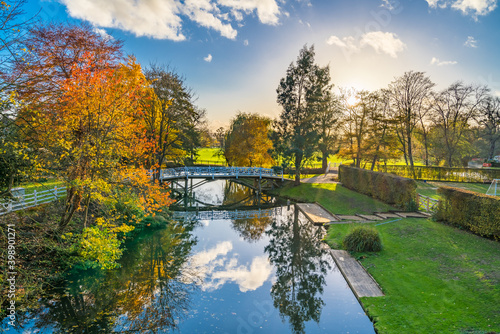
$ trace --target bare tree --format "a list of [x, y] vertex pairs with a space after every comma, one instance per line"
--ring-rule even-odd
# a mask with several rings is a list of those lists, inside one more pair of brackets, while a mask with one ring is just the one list
[[446, 89], [434, 95], [432, 107], [433, 113], [432, 117], [435, 126], [438, 130], [446, 149], [446, 162], [449, 167], [453, 167], [453, 159], [457, 152], [460, 142], [463, 138], [465, 132], [469, 129], [471, 120], [477, 114], [489, 91], [487, 87], [483, 86], [466, 85], [462, 82], [455, 82]]
[[477, 123], [481, 126], [484, 134], [489, 145], [488, 154], [488, 159], [493, 159], [495, 154], [496, 146], [497, 141], [500, 139], [500, 97], [487, 96], [482, 102], [479, 106], [477, 114], [475, 118]]
[[428, 110], [425, 106], [425, 102], [430, 96], [434, 84], [429, 77], [425, 76], [424, 72], [417, 72], [411, 71], [404, 73], [402, 77], [397, 78], [389, 85], [389, 89], [391, 97], [393, 117], [397, 124], [396, 131], [406, 163], [410, 165], [413, 171], [414, 162], [412, 149], [413, 145], [412, 141], [414, 132], [417, 126]]

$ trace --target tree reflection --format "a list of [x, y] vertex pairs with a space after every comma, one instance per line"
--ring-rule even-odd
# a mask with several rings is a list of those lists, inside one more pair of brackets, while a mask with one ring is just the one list
[[274, 307], [278, 309], [283, 322], [287, 317], [293, 333], [305, 333], [305, 322], [312, 320], [319, 322], [324, 302], [321, 298], [325, 284], [325, 275], [331, 268], [329, 262], [325, 259], [326, 251], [321, 248], [321, 230], [310, 223], [299, 220], [298, 208], [294, 208], [293, 213], [289, 212], [286, 216], [276, 217], [266, 234], [270, 237], [270, 244], [264, 249], [269, 255], [270, 262], [275, 266], [277, 279], [273, 285], [271, 291]]
[[184, 226], [179, 223], [173, 223], [164, 229], [153, 231], [148, 235], [144, 235], [129, 246], [129, 250], [122, 260], [122, 268], [110, 271], [88, 271], [81, 274], [63, 291], [57, 291], [52, 295], [42, 299], [44, 306], [30, 316], [39, 328], [45, 328], [57, 333], [103, 333], [118, 332], [153, 333], [164, 332], [176, 328], [179, 321], [185, 317], [190, 306], [190, 291], [196, 288], [196, 284], [189, 284], [198, 279], [195, 272], [183, 266], [196, 241], [190, 233], [192, 226]]

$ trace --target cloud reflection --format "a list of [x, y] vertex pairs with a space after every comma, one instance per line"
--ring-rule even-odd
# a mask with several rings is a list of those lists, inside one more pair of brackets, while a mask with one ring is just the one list
[[238, 285], [241, 292], [252, 291], [257, 289], [263, 285], [270, 277], [272, 273], [272, 267], [266, 255], [253, 258], [251, 264], [238, 265], [238, 259], [236, 253], [227, 256], [233, 248], [232, 242], [225, 241], [218, 244], [211, 249], [202, 251], [193, 255], [189, 262], [189, 266], [195, 268], [201, 279], [201, 287], [203, 291], [210, 291], [217, 290], [225, 284], [234, 282]]

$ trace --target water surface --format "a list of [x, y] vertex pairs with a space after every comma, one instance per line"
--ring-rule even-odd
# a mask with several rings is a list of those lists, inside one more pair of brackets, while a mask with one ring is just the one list
[[[127, 250], [121, 261], [122, 268], [108, 271], [88, 270], [73, 273], [64, 284], [49, 291], [40, 300], [40, 307], [20, 316], [22, 328], [9, 332], [20, 333], [277, 333], [374, 333], [373, 327], [328, 253], [321, 245], [323, 231], [309, 223], [293, 206], [279, 206], [270, 217], [252, 217], [234, 220], [206, 220], [174, 223], [162, 229], [144, 232], [127, 245]], [[196, 188], [196, 198], [208, 203], [229, 205], [246, 201], [246, 205], [258, 206], [262, 199], [251, 198], [243, 201], [252, 192], [246, 188], [226, 181], [216, 181]]]

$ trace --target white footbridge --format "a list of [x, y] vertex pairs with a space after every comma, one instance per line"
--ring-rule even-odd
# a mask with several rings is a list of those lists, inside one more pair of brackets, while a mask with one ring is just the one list
[[248, 167], [180, 167], [178, 168], [161, 169], [160, 172], [159, 179], [163, 181], [179, 179], [201, 178], [208, 179], [225, 178], [223, 179], [233, 178], [238, 179], [240, 176], [241, 178], [276, 179], [283, 180], [283, 170], [278, 171], [270, 168]]

